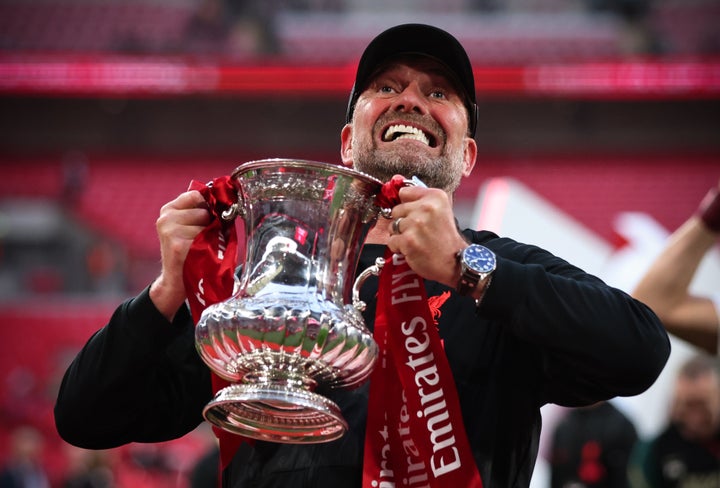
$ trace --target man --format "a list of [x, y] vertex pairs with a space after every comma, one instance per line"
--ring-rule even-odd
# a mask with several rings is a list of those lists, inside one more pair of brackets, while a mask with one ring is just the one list
[[679, 371], [676, 380], [668, 427], [653, 439], [636, 447], [631, 460], [630, 477], [632, 486], [636, 488], [715, 487], [720, 486], [720, 373], [716, 359], [700, 354], [685, 362]]
[[45, 440], [41, 432], [30, 426], [21, 425], [15, 428], [11, 433], [8, 444], [9, 450], [7, 457], [0, 469], [0, 488], [23, 488], [27, 487], [40, 488], [49, 488], [51, 485], [43, 464], [43, 452], [45, 445]]
[[701, 296], [690, 292], [689, 288], [702, 260], [716, 244], [720, 235], [720, 181], [716, 186], [710, 189], [701, 202], [696, 212], [671, 234], [661, 252], [651, 264], [632, 293], [634, 297], [644, 302], [653, 309], [669, 332], [697, 347], [711, 354], [720, 354], [720, 293], [714, 296]]
[[[425, 279], [426, 294], [439, 310], [436, 323], [454, 381], [443, 401], [457, 392], [462, 435], [470, 448], [452, 451], [469, 453], [473, 462], [462, 467], [479, 473], [485, 487], [523, 487], [529, 484], [538, 448], [541, 406], [549, 402], [571, 406], [586, 405], [618, 395], [637, 395], [653, 383], [669, 356], [669, 341], [661, 324], [646, 306], [543, 250], [481, 231], [459, 231], [452, 210], [452, 193], [474, 167], [478, 147], [474, 139], [477, 113], [472, 69], [464, 49], [452, 35], [431, 26], [405, 25], [386, 30], [371, 42], [360, 61], [341, 137], [342, 163], [386, 181], [394, 175], [417, 176], [429, 186], [402, 187], [391, 220], [380, 219], [367, 238], [358, 267], [359, 273], [387, 250], [402, 254], [412, 270]], [[121, 305], [106, 326], [90, 340], [67, 371], [55, 409], [57, 429], [68, 442], [92, 448], [107, 448], [130, 442], [155, 442], [182, 436], [202, 422], [201, 410], [211, 397], [210, 374], [194, 351], [193, 325], [184, 302], [183, 263], [194, 238], [211, 221], [200, 193], [190, 190], [163, 207], [157, 225], [162, 254], [162, 273], [143, 293]], [[364, 449], [368, 403], [370, 386], [332, 393], [350, 427], [341, 439], [328, 443], [307, 445], [243, 442], [223, 472], [224, 486], [297, 487], [391, 486], [363, 476], [363, 464], [382, 451]], [[377, 280], [367, 280], [360, 296], [369, 305], [363, 317], [370, 328], [374, 327]], [[453, 466], [449, 457], [432, 460], [435, 476]], [[416, 485], [417, 477], [398, 477], [393, 483]], [[473, 268], [472, 252], [488, 267]], [[442, 483], [443, 477], [428, 478], [427, 485]], [[461, 440], [459, 431], [447, 441]], [[409, 460], [412, 446], [404, 445]], [[394, 465], [399, 472], [409, 466]]]
[[604, 401], [590, 406], [572, 409], [558, 423], [552, 435], [550, 460], [551, 476], [551, 488], [628, 488], [627, 470], [629, 456], [638, 438], [636, 429], [631, 420], [611, 403]]

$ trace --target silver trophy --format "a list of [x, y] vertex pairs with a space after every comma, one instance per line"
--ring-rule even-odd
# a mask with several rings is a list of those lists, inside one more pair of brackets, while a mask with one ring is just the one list
[[379, 271], [378, 265], [354, 279], [358, 257], [367, 233], [375, 222], [380, 211], [374, 203], [382, 185], [380, 181], [351, 169], [320, 162], [279, 159], [268, 159], [241, 164], [232, 175], [239, 188], [235, 213], [245, 222], [246, 254], [241, 277], [231, 298], [205, 308], [196, 328], [196, 348], [211, 370], [232, 384], [218, 392], [202, 413], [209, 422], [227, 431], [252, 438], [284, 443], [320, 443], [340, 438], [348, 428], [339, 408], [334, 402], [315, 392], [317, 386], [348, 389], [359, 386], [369, 378], [379, 351], [359, 312], [365, 307], [359, 299], [359, 288], [366, 277]]

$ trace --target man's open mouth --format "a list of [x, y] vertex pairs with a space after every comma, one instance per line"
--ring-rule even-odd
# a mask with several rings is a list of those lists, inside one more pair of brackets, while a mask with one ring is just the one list
[[412, 139], [423, 143], [431, 147], [434, 147], [434, 137], [413, 126], [401, 124], [394, 125], [391, 125], [386, 131], [383, 136], [383, 141], [387, 142], [402, 139]]

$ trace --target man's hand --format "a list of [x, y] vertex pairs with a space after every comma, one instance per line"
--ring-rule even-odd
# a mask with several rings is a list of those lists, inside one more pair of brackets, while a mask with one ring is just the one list
[[392, 235], [387, 242], [389, 248], [394, 252], [403, 254], [410, 267], [423, 278], [440, 282], [452, 287], [456, 287], [460, 274], [460, 268], [456, 258], [458, 251], [465, 248], [468, 244], [458, 230], [453, 212], [451, 199], [444, 190], [414, 186], [400, 188], [399, 195], [401, 202], [392, 209], [392, 225], [388, 226]]
[[183, 193], [161, 208], [159, 217], [156, 222], [156, 229], [160, 241], [162, 265], [161, 273], [157, 280], [150, 287], [150, 297], [156, 307], [168, 320], [172, 320], [175, 314], [186, 298], [186, 294], [183, 279], [183, 266], [188, 253], [194, 239], [211, 221], [211, 216], [207, 208], [206, 203], [200, 192], [194, 190]]

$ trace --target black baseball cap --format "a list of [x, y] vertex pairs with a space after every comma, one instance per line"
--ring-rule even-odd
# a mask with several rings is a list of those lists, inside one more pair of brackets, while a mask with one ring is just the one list
[[477, 108], [473, 70], [465, 49], [455, 37], [440, 28], [423, 24], [404, 24], [387, 29], [372, 40], [365, 50], [359, 62], [353, 87], [351, 91], [346, 116], [346, 123], [351, 122], [356, 102], [360, 93], [366, 89], [372, 77], [381, 64], [393, 57], [407, 54], [427, 56], [433, 58], [443, 64], [454, 77], [462, 90], [464, 100], [468, 113], [468, 123], [470, 135], [475, 136], [477, 124]]

